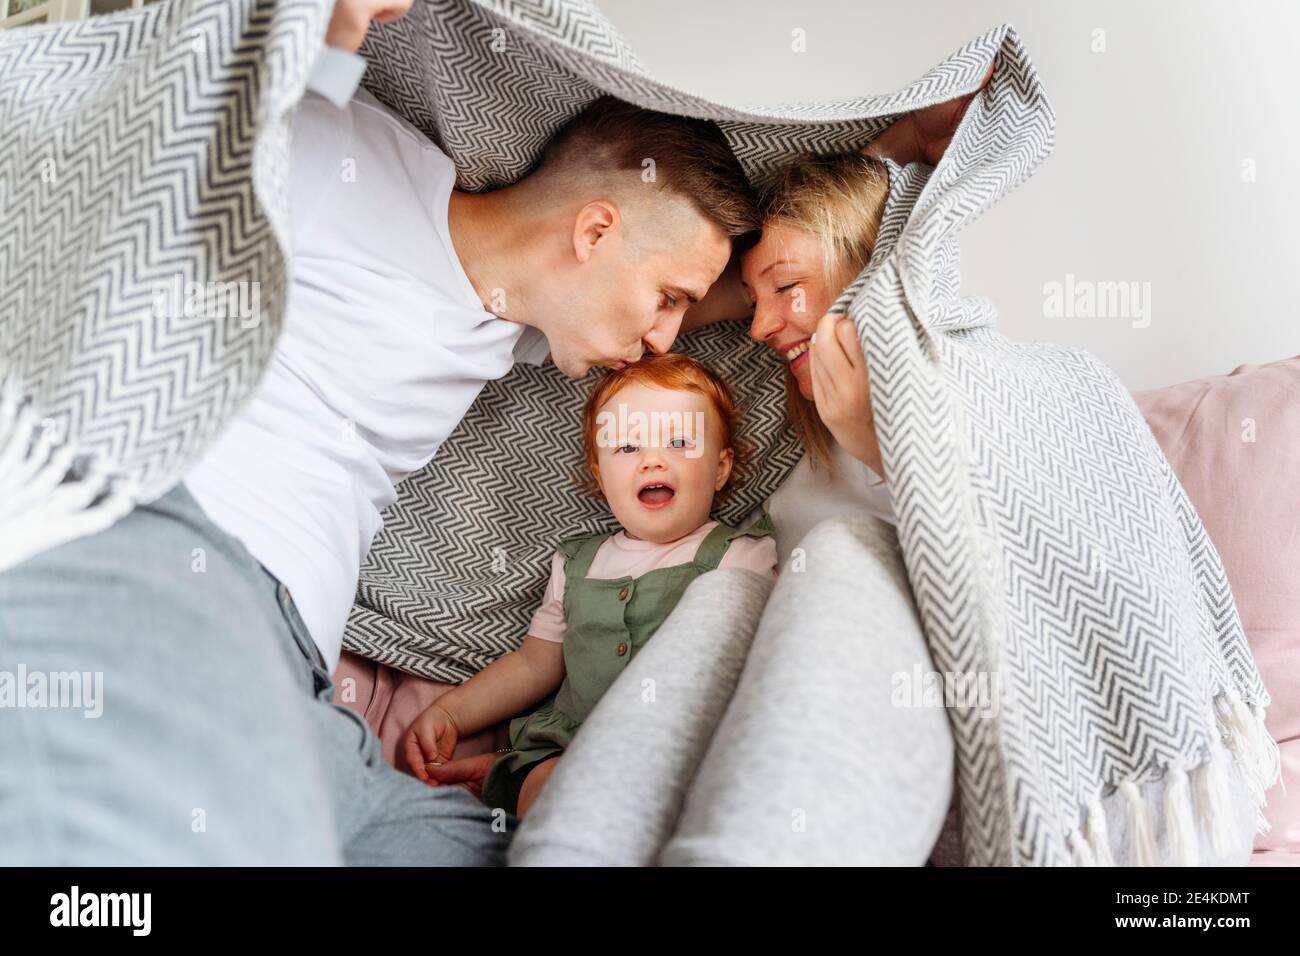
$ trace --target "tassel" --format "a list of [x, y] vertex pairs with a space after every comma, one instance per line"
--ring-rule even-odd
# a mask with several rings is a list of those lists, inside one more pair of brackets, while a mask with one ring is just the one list
[[1267, 730], [1265, 708], [1256, 703], [1249, 706], [1253, 719], [1253, 727], [1258, 739], [1258, 749], [1260, 753], [1263, 783], [1266, 790], [1277, 782], [1281, 784], [1283, 795], [1286, 795], [1285, 778], [1281, 772], [1281, 759], [1278, 744]]
[[1223, 856], [1230, 852], [1234, 835], [1234, 822], [1227, 782], [1228, 756], [1222, 747], [1212, 744], [1210, 758], [1193, 770], [1193, 785], [1198, 823], [1201, 829], [1208, 833], [1211, 844], [1217, 854]]
[[111, 478], [107, 470], [96, 465], [79, 478], [71, 474], [75, 456], [71, 442], [56, 446], [50, 429], [45, 428], [30, 404], [24, 403], [13, 379], [7, 379], [0, 391], [0, 572], [14, 566], [32, 556], [70, 540], [106, 529], [134, 507], [134, 485], [110, 488]]
[[1228, 747], [1236, 756], [1256, 808], [1256, 831], [1262, 833], [1272, 828], [1262, 810], [1267, 804], [1266, 792], [1280, 777], [1280, 754], [1276, 743], [1266, 729], [1263, 708], [1258, 705], [1249, 706], [1232, 690], [1215, 697], [1216, 714]]
[[1077, 827], [1072, 827], [1067, 834], [1067, 840], [1076, 866], [1091, 867], [1098, 865], [1089, 844]]
[[1149, 810], [1136, 784], [1129, 779], [1118, 784], [1118, 789], [1124, 796], [1128, 804], [1130, 841], [1132, 846], [1132, 865], [1149, 867], [1158, 865], [1158, 852]]
[[1225, 745], [1235, 756], [1243, 772], [1243, 776], [1257, 805], [1261, 804], [1264, 798], [1257, 752], [1251, 737], [1251, 727], [1253, 716], [1236, 695], [1230, 691], [1216, 696], [1214, 703], [1219, 725], [1225, 739]]
[[1168, 837], [1172, 865], [1180, 866], [1198, 866], [1198, 836], [1194, 821], [1188, 775], [1181, 762], [1175, 762], [1166, 772], [1164, 804], [1166, 832]]
[[1275, 784], [1281, 783], [1283, 795], [1286, 794], [1285, 779], [1281, 773], [1281, 760], [1278, 745], [1267, 730], [1265, 710], [1260, 704], [1243, 705], [1250, 715], [1250, 734], [1256, 759], [1260, 797], [1256, 805], [1256, 833], [1265, 833], [1271, 830], [1271, 824], [1264, 812], [1267, 802], [1267, 791]]
[[1104, 810], [1100, 796], [1095, 796], [1089, 801], [1087, 811], [1087, 836], [1097, 866], [1115, 867], [1116, 864], [1111, 852]]

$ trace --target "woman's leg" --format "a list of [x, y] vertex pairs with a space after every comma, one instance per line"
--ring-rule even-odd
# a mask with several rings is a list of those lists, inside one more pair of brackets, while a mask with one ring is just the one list
[[860, 518], [831, 520], [817, 525], [801, 542], [805, 566], [785, 568], [765, 609], [737, 689], [687, 795], [677, 829], [660, 857], [663, 864], [818, 864], [923, 865], [941, 829], [952, 795], [954, 750], [946, 713], [940, 706], [909, 706], [898, 688], [910, 688], [932, 667], [891, 525], [865, 515]]

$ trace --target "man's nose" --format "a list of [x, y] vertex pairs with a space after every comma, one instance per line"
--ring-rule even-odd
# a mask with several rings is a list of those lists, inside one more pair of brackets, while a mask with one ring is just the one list
[[641, 341], [655, 354], [664, 354], [670, 350], [679, 332], [684, 316], [684, 310], [675, 311], [668, 317], [660, 321]]

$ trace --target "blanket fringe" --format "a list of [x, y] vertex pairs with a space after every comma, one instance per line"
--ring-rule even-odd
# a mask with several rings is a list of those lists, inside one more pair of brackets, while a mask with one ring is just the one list
[[76, 469], [76, 448], [71, 442], [57, 443], [51, 430], [39, 419], [32, 405], [24, 400], [14, 378], [6, 377], [0, 387], [0, 571], [6, 570], [43, 551], [82, 536], [106, 529], [134, 507], [135, 488], [123, 482], [113, 488], [109, 471], [94, 460], [87, 468]]
[[1099, 865], [1089, 841], [1083, 835], [1079, 829], [1076, 827], [1071, 829], [1067, 835], [1067, 840], [1071, 853], [1073, 861], [1076, 866], [1084, 866], [1091, 867]]
[[[1276, 743], [1266, 729], [1264, 707], [1247, 703], [1233, 690], [1216, 695], [1208, 715], [1220, 732], [1212, 738], [1208, 758], [1189, 768], [1184, 760], [1173, 761], [1164, 771], [1162, 796], [1164, 833], [1171, 865], [1198, 866], [1202, 833], [1216, 854], [1223, 857], [1232, 851], [1237, 835], [1228, 775], [1235, 765], [1254, 799], [1259, 833], [1270, 827], [1263, 813], [1266, 791], [1281, 780], [1280, 754]], [[1135, 780], [1124, 780], [1115, 787], [1123, 799], [1128, 822], [1129, 866], [1159, 866], [1160, 862], [1159, 842], [1152, 809]], [[1098, 794], [1087, 801], [1085, 808], [1086, 825], [1082, 829], [1074, 822], [1066, 823], [1065, 836], [1072, 862], [1078, 866], [1115, 866], [1102, 800]]]
[[1097, 866], [1114, 867], [1116, 864], [1111, 851], [1104, 810], [1100, 796], [1095, 796], [1089, 801], [1087, 809], [1087, 837]]
[[1236, 757], [1255, 804], [1257, 816], [1257, 832], [1265, 832], [1271, 827], [1263, 812], [1267, 802], [1266, 791], [1280, 780], [1280, 754], [1276, 743], [1266, 729], [1264, 708], [1258, 704], [1247, 705], [1235, 691], [1226, 691], [1216, 697], [1214, 703], [1217, 721], [1227, 747]]
[[1166, 771], [1164, 796], [1165, 826], [1172, 864], [1179, 866], [1198, 866], [1199, 838], [1192, 806], [1189, 774], [1181, 762], [1176, 762]]
[[1234, 836], [1230, 796], [1228, 790], [1227, 775], [1230, 759], [1229, 755], [1217, 742], [1212, 747], [1211, 759], [1196, 767], [1193, 772], [1193, 785], [1198, 823], [1202, 830], [1207, 832], [1215, 852], [1221, 855], [1228, 853]]
[[1127, 802], [1130, 841], [1132, 854], [1131, 863], [1136, 866], [1154, 866], [1158, 864], [1158, 850], [1155, 837], [1155, 832], [1149, 809], [1137, 785], [1132, 780], [1125, 780], [1118, 785], [1118, 789]]

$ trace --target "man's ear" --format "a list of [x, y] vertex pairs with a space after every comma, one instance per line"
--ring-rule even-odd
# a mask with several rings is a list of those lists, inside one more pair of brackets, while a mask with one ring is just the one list
[[621, 216], [616, 206], [607, 200], [594, 200], [584, 205], [578, 212], [573, 227], [573, 244], [575, 255], [580, 263], [587, 262], [598, 244], [615, 233], [621, 226]]

